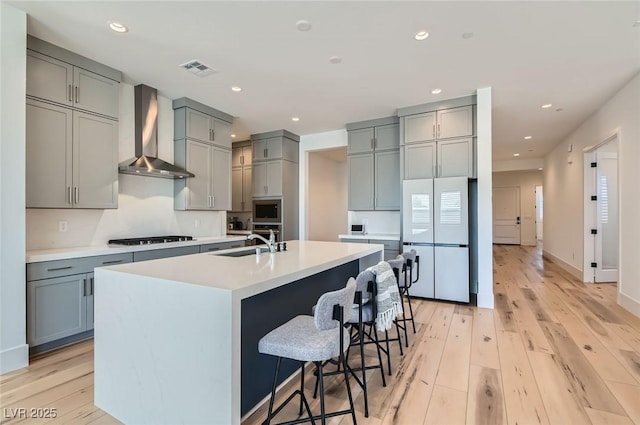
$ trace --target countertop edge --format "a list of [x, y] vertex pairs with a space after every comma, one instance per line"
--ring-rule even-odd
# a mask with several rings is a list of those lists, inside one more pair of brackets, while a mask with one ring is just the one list
[[363, 234], [365, 235], [359, 234], [339, 234], [338, 237], [340, 239], [362, 239], [366, 240], [370, 239], [375, 240], [387, 240], [400, 241], [400, 234], [394, 234], [384, 233], [380, 234], [370, 233]]

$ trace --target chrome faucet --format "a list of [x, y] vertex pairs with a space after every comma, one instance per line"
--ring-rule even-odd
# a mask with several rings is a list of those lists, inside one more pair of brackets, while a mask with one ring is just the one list
[[256, 234], [252, 233], [247, 236], [247, 240], [259, 239], [269, 246], [269, 250], [271, 253], [275, 253], [276, 251], [275, 235], [272, 229], [269, 230], [270, 234], [268, 240], [261, 236]]

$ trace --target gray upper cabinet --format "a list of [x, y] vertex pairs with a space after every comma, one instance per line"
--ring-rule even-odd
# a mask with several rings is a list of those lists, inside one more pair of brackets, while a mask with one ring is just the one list
[[450, 177], [463, 176], [474, 177], [473, 157], [473, 138], [468, 138], [454, 139], [443, 141], [438, 141], [437, 147], [438, 167], [438, 177]]
[[260, 161], [284, 159], [295, 162], [298, 161], [297, 155], [298, 151], [297, 143], [282, 137], [274, 137], [266, 139], [253, 141], [253, 161]]
[[[252, 164], [252, 146], [249, 144], [245, 146], [234, 146], [232, 150], [232, 167], [249, 166]], [[245, 143], [243, 142], [237, 142], [240, 143]]]
[[404, 143], [414, 143], [433, 140], [436, 140], [436, 112], [428, 112], [420, 114], [411, 115], [404, 117]]
[[400, 181], [399, 126], [397, 117], [388, 117], [379, 119], [347, 124], [348, 136], [348, 210], [400, 210]]
[[[290, 193], [297, 190], [297, 176], [295, 181], [285, 181], [284, 169], [288, 170], [293, 166], [297, 166], [299, 153], [299, 136], [284, 130], [279, 130], [250, 136], [253, 149], [252, 164], [253, 168], [252, 175], [252, 185], [251, 189], [254, 198], [267, 197], [286, 197], [285, 192]], [[252, 205], [245, 205], [245, 210], [251, 210]]]
[[283, 164], [281, 159], [276, 161], [270, 161], [262, 163], [253, 163], [253, 176], [252, 188], [254, 197], [275, 197], [282, 196], [283, 192]]
[[252, 211], [252, 155], [253, 149], [250, 141], [234, 143], [232, 151], [232, 203], [231, 210], [237, 212]]
[[375, 153], [375, 210], [399, 210], [401, 200], [400, 157], [398, 149], [393, 151], [379, 152]]
[[351, 155], [348, 156], [348, 210], [374, 210], [374, 154]]
[[473, 135], [473, 106], [472, 105], [462, 107], [446, 109], [437, 111], [438, 135], [438, 139], [456, 138]]
[[184, 108], [180, 113], [185, 115], [184, 119], [186, 126], [186, 137], [214, 144], [231, 149], [231, 124], [219, 120], [214, 117], [196, 110], [188, 108]]
[[374, 152], [374, 128], [364, 128], [362, 129], [352, 130], [348, 132], [348, 145], [347, 154], [356, 154]]
[[30, 50], [27, 50], [27, 83], [26, 87], [27, 95], [96, 113], [114, 118], [118, 117], [119, 82], [96, 73]]
[[28, 160], [26, 164], [26, 206], [32, 208], [117, 208], [118, 186], [117, 161], [118, 157], [118, 122], [109, 119], [27, 98], [26, 115], [26, 141]]
[[404, 180], [415, 179], [434, 178], [436, 175], [436, 141], [431, 142], [425, 142], [417, 144], [404, 145]]
[[174, 181], [175, 192], [174, 205], [175, 210], [231, 210], [231, 151], [194, 140], [177, 140], [174, 145], [175, 149], [175, 164], [185, 168], [193, 173], [195, 177], [184, 179], [178, 179]]

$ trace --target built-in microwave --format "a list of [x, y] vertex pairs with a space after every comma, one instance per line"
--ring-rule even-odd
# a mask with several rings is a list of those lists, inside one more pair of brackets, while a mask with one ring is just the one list
[[281, 199], [261, 199], [259, 200], [253, 200], [253, 223], [282, 223], [282, 216]]

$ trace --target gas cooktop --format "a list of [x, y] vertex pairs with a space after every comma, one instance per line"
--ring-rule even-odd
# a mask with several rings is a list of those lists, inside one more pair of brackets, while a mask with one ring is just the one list
[[193, 240], [193, 236], [161, 236], [147, 237], [135, 238], [117, 239], [109, 240], [108, 243], [110, 245], [135, 245], [158, 244], [163, 243], [185, 241], [189, 241]]

